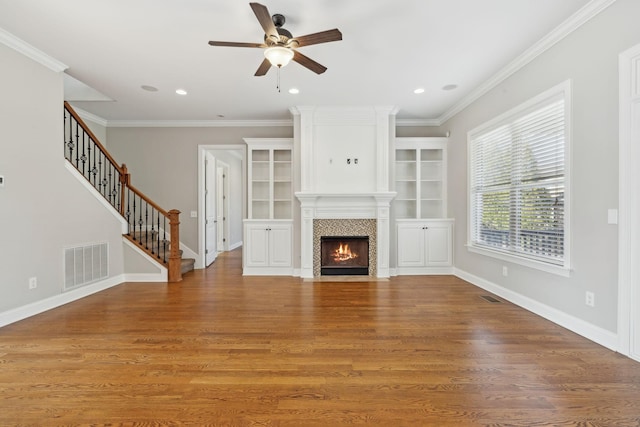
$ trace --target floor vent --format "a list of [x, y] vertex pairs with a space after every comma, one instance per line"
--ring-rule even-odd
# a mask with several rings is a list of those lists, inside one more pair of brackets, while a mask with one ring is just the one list
[[70, 248], [64, 249], [65, 276], [64, 289], [68, 290], [89, 284], [108, 277], [108, 242], [79, 247]]
[[492, 296], [488, 295], [484, 295], [480, 297], [488, 302], [493, 303], [500, 303], [501, 301]]

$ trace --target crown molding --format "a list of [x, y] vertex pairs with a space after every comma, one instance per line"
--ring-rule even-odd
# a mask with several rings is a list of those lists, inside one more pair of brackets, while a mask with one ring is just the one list
[[159, 128], [172, 127], [260, 127], [293, 127], [293, 120], [289, 119], [285, 120], [107, 120], [107, 127], [118, 127], [122, 128], [131, 127], [155, 127]]
[[442, 124], [441, 119], [438, 118], [434, 119], [396, 119], [396, 127], [413, 127], [417, 126], [434, 127], [440, 126]]
[[81, 109], [75, 106], [74, 106], [72, 102], [71, 104], [73, 108], [83, 120], [90, 121], [105, 127], [109, 126], [108, 125], [108, 121], [98, 116]]
[[617, 0], [592, 0], [531, 47], [524, 52], [492, 77], [456, 104], [437, 119], [441, 125], [463, 110], [475, 101], [519, 70], [560, 41], [604, 10], [613, 4]]
[[0, 27], [0, 42], [24, 55], [25, 56], [37, 62], [55, 72], [61, 72], [68, 68], [68, 66], [32, 46]]

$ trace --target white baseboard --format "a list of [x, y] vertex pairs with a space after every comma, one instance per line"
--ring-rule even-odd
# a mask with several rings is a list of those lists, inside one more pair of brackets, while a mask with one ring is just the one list
[[75, 290], [69, 291], [20, 307], [0, 313], [0, 327], [4, 326], [64, 305], [93, 294], [121, 284], [126, 281], [124, 275], [118, 275], [99, 282], [88, 285]]
[[239, 242], [233, 244], [229, 246], [229, 251], [231, 251], [240, 247], [243, 246], [243, 241], [239, 241]]
[[450, 275], [454, 274], [454, 267], [399, 267], [393, 270], [394, 276], [409, 275]]
[[559, 325], [592, 341], [614, 351], [618, 351], [618, 338], [617, 334], [604, 329], [532, 299], [488, 281], [465, 271], [455, 268], [454, 275], [476, 286], [486, 290], [502, 298], [527, 310]]
[[165, 270], [158, 273], [135, 273], [125, 274], [124, 277], [126, 282], [152, 282], [167, 283], [168, 281], [167, 272], [166, 268]]

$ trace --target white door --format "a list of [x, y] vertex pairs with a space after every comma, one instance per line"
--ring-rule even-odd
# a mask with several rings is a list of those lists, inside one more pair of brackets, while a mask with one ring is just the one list
[[292, 228], [288, 225], [272, 225], [268, 227], [269, 248], [270, 266], [279, 267], [290, 267], [292, 264]]
[[619, 182], [619, 287], [619, 307], [618, 330], [620, 352], [640, 361], [640, 264], [638, 260], [640, 256], [640, 196], [638, 192], [640, 185], [640, 172], [637, 165], [640, 160], [640, 44], [620, 54], [619, 66], [620, 104], [619, 109], [620, 113]]
[[451, 227], [444, 225], [429, 225], [426, 231], [426, 266], [450, 266], [452, 263], [452, 253], [450, 245], [451, 240]]
[[397, 230], [398, 248], [397, 246], [398, 267], [423, 267], [425, 263], [425, 232], [422, 225], [416, 224], [399, 224]]
[[217, 255], [217, 233], [216, 214], [217, 210], [216, 205], [216, 160], [210, 153], [206, 153], [205, 158], [205, 237], [206, 267], [213, 263]]
[[225, 213], [227, 201], [226, 187], [225, 183], [226, 177], [225, 167], [221, 166], [217, 166], [216, 187], [216, 197], [217, 201], [216, 205], [217, 245], [218, 251], [223, 252], [226, 248], [226, 237], [225, 233], [226, 217]]
[[243, 253], [246, 267], [267, 267], [269, 264], [269, 234], [268, 227], [264, 224], [247, 224], [245, 230], [245, 236], [246, 242]]

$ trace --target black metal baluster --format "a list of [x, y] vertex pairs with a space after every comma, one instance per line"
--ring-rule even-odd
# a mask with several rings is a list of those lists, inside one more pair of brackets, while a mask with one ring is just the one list
[[156, 236], [157, 244], [158, 258], [160, 258], [160, 214], [158, 211], [157, 220], [157, 238]]
[[86, 178], [85, 171], [85, 167], [87, 158], [86, 155], [86, 131], [85, 133], [83, 128], [82, 137], [82, 155], [80, 158], [82, 162], [82, 173]]
[[96, 177], [98, 173], [98, 169], [96, 166], [97, 163], [96, 158], [97, 147], [94, 148], [93, 157], [93, 164], [92, 171], [93, 179], [93, 183], [94, 189], [96, 186]]
[[112, 175], [113, 165], [110, 161], [109, 163], [108, 174], [108, 187], [107, 191], [108, 199], [110, 203], [113, 207], [114, 204], [113, 197], [113, 192], [111, 191], [112, 187]]
[[93, 142], [89, 137], [87, 147], [87, 157], [88, 163], [87, 174], [86, 176], [88, 181], [91, 182], [92, 168], [92, 157], [91, 155]]
[[75, 165], [79, 170], [79, 160], [80, 162], [79, 153], [79, 128], [79, 124], [76, 120], [75, 125], [76, 123], [75, 130], [75, 140], [76, 152]]
[[127, 186], [126, 194], [127, 202], [126, 200], [127, 207], [127, 211], [126, 209], [125, 216], [127, 221], [128, 227], [128, 234], [131, 235], [131, 229], [130, 214], [131, 216], [130, 207], [130, 199], [131, 191]]
[[140, 204], [139, 215], [138, 220], [141, 243], [142, 246], [142, 227], [143, 223], [142, 218], [143, 204], [143, 200], [140, 196]]
[[72, 122], [72, 117], [73, 116], [69, 115], [69, 128], [68, 126], [69, 139], [67, 143], [67, 147], [69, 148], [69, 155], [67, 159], [72, 162], [73, 156], [73, 149], [72, 128], [73, 125]]
[[148, 219], [148, 208], [149, 210], [148, 202], [145, 201], [145, 218], [144, 222], [145, 228], [144, 226], [145, 238], [145, 248], [148, 249], [148, 238], [149, 240], [148, 231], [147, 221]]
[[137, 238], [136, 231], [137, 227], [136, 222], [136, 195], [137, 194], [133, 193], [133, 213], [132, 217], [133, 231], [134, 240], [138, 240]]
[[167, 248], [166, 229], [167, 229], [166, 225], [167, 220], [166, 216], [163, 216], [163, 262], [166, 263], [167, 261]]

